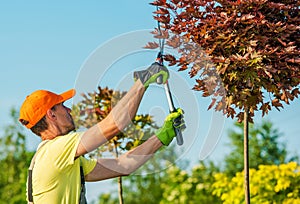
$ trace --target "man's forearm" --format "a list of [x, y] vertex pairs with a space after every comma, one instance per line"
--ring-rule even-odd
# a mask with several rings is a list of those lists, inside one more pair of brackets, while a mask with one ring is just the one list
[[149, 160], [157, 150], [163, 146], [162, 142], [155, 136], [153, 136], [145, 142], [139, 146], [122, 155], [116, 159], [98, 159], [96, 166], [91, 173], [86, 176], [86, 181], [98, 181], [106, 179], [111, 178], [128, 175], [132, 173]]
[[117, 103], [115, 107], [112, 108], [112, 110], [103, 123], [102, 122], [98, 123], [98, 124], [104, 135], [108, 140], [115, 136], [119, 131], [124, 129], [132, 120], [134, 116], [135, 116], [145, 91], [144, 87], [140, 81], [137, 81], [127, 94]]
[[150, 137], [147, 141], [135, 148], [120, 156], [119, 158], [119, 162], [122, 167], [125, 171], [124, 170], [125, 175], [128, 175], [132, 173], [149, 160], [157, 150], [161, 148], [163, 145], [159, 139], [155, 136]]
[[85, 132], [81, 139], [76, 156], [82, 155], [95, 149], [106, 142], [114, 137], [118, 132], [122, 130], [130, 123], [132, 119], [136, 114], [142, 98], [145, 91], [143, 84], [138, 80], [120, 101], [116, 105], [112, 110], [108, 116], [103, 120], [89, 129]]

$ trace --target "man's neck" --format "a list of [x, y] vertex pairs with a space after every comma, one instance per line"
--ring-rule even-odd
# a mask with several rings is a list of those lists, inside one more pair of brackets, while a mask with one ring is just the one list
[[62, 134], [60, 133], [59, 129], [54, 126], [52, 126], [50, 125], [47, 130], [43, 131], [41, 134], [42, 141], [43, 140], [51, 140], [55, 138], [60, 135]]
[[46, 140], [51, 140], [57, 137], [59, 135], [49, 134], [42, 134], [41, 137], [43, 141]]

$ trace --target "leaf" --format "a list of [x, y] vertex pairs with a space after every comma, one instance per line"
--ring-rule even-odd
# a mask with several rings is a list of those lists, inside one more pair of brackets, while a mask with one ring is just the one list
[[272, 75], [268, 70], [264, 69], [264, 71], [269, 78], [272, 78]]
[[250, 43], [251, 46], [256, 47], [257, 45], [258, 40], [251, 40]]
[[166, 4], [166, 0], [157, 0], [151, 3], [150, 4], [150, 5], [157, 6], [165, 6]]
[[242, 123], [244, 119], [244, 112], [240, 112], [237, 116], [238, 120], [238, 123]]
[[177, 63], [176, 59], [173, 55], [167, 54], [168, 55], [164, 55], [164, 60], [169, 62], [169, 66], [173, 66]]
[[220, 111], [224, 109], [225, 108], [225, 104], [224, 101], [219, 101], [217, 105], [216, 106], [215, 110], [218, 111]]
[[297, 47], [295, 46], [288, 46], [290, 47], [286, 47], [285, 50], [284, 48], [285, 52], [290, 53], [294, 52], [294, 50], [295, 52]]
[[279, 111], [280, 111], [279, 107], [282, 107], [283, 109], [283, 105], [279, 102], [279, 99], [276, 99], [272, 100], [272, 106], [273, 106]]
[[169, 14], [169, 11], [167, 9], [161, 8], [160, 9], [155, 11], [156, 12], [152, 12], [155, 14], [162, 15]]
[[236, 79], [237, 77], [237, 72], [232, 72], [228, 74], [230, 82], [231, 81], [232, 81]]
[[285, 103], [289, 104], [288, 98], [286, 92], [287, 91], [283, 91], [283, 93], [281, 95], [281, 100], [284, 101], [285, 101]]
[[284, 41], [279, 38], [276, 39], [285, 47], [288, 45], [284, 42], [282, 42]]
[[155, 38], [162, 39], [168, 39], [169, 37], [169, 35], [168, 30], [161, 30], [161, 32], [156, 34], [157, 35], [154, 35]]
[[173, 55], [167, 54], [167, 56], [166, 54], [164, 59], [167, 61], [176, 61], [176, 59]]
[[271, 111], [271, 107], [268, 101], [267, 103], [263, 103], [261, 107], [260, 106], [260, 110], [262, 110], [262, 116], [263, 118], [266, 113], [267, 115], [270, 109]]
[[231, 94], [230, 96], [226, 98], [226, 105], [229, 106], [231, 105], [233, 100], [233, 96]]
[[167, 40], [166, 44], [171, 47], [174, 48], [178, 48], [181, 44], [180, 38], [177, 36], [176, 36], [172, 37], [172, 38]]
[[297, 88], [293, 89], [294, 90], [290, 93], [297, 98], [298, 98], [298, 96], [300, 93], [299, 88]]
[[252, 19], [256, 16], [249, 14], [245, 14], [247, 15], [243, 15], [241, 18], [242, 21], [246, 21], [247, 20]]
[[182, 66], [177, 70], [179, 71], [183, 71], [187, 69], [188, 67], [185, 63], [184, 65], [180, 65]]
[[204, 90], [205, 88], [205, 84], [203, 80], [201, 79], [196, 79], [196, 85], [194, 85], [193, 90], [198, 91]]
[[159, 47], [159, 44], [156, 42], [147, 42], [149, 43], [145, 46], [144, 47], [144, 48], [149, 49], [155, 49]]
[[162, 23], [166, 24], [170, 22], [170, 16], [168, 15], [166, 16], [154, 16], [154, 19]]
[[203, 97], [207, 97], [211, 95], [210, 94], [207, 90], [204, 90], [202, 95]]
[[195, 8], [191, 6], [186, 8], [187, 13], [191, 13], [190, 14], [195, 12]]
[[180, 0], [172, 0], [170, 1], [174, 4], [177, 4], [182, 1]]
[[227, 117], [231, 117], [233, 119], [236, 113], [234, 109], [230, 107], [227, 108], [225, 113], [227, 113]]
[[290, 59], [292, 58], [287, 58], [286, 61], [287, 62], [293, 63], [300, 64], [300, 58], [294, 58]]
[[216, 99], [214, 98], [213, 97], [212, 101], [207, 110], [209, 110], [213, 107], [216, 102]]

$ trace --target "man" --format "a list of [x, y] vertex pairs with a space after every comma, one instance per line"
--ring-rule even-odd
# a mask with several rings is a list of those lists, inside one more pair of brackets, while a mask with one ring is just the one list
[[136, 113], [141, 100], [145, 91], [150, 84], [156, 82], [159, 78], [164, 84], [169, 76], [167, 69], [159, 64], [155, 63], [146, 70], [135, 72], [134, 77], [136, 81], [132, 87], [128, 92], [117, 104], [106, 118], [84, 132], [73, 132], [75, 126], [69, 108], [65, 107], [63, 103], [75, 95], [75, 90], [70, 90], [59, 95], [45, 90], [39, 90], [34, 92], [26, 98], [20, 110], [20, 116], [19, 121], [37, 135], [43, 140], [37, 151], [31, 178], [33, 203], [37, 204], [42, 203], [76, 204], [82, 199], [81, 192], [80, 166], [82, 165], [85, 181], [98, 181], [115, 177], [129, 175], [146, 162], [158, 149], [164, 145], [169, 145], [175, 135], [173, 124], [174, 119], [182, 118], [182, 111], [179, 109], [175, 112], [168, 115], [162, 127], [151, 137], [141, 145], [122, 155], [118, 158], [107, 159], [89, 160], [83, 157], [84, 154], [92, 151], [112, 138], [129, 124]]

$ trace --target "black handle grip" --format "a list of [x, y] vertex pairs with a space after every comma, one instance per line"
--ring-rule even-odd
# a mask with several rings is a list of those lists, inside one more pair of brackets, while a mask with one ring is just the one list
[[182, 124], [182, 116], [177, 118], [173, 121], [173, 126], [175, 130], [176, 136], [176, 140], [178, 145], [182, 145], [183, 143], [183, 139], [181, 129], [184, 124]]
[[182, 133], [180, 129], [181, 128], [175, 128], [176, 136], [176, 138], [177, 144], [181, 146], [183, 144], [183, 140]]

